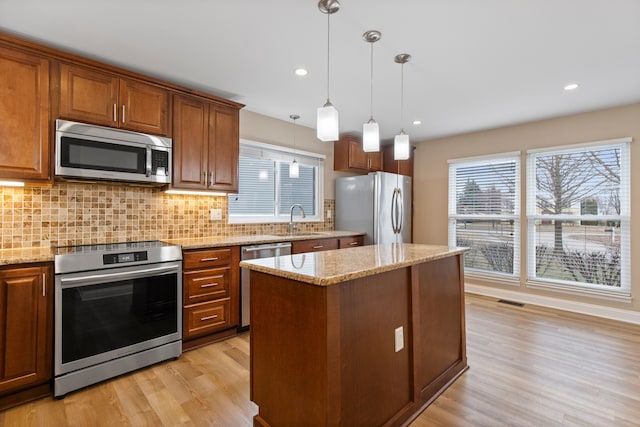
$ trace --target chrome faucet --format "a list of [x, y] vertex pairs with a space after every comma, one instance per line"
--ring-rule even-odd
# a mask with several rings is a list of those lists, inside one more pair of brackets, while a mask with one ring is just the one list
[[294, 234], [297, 227], [295, 224], [293, 220], [293, 212], [295, 207], [298, 207], [300, 210], [302, 215], [302, 219], [306, 217], [303, 207], [299, 204], [293, 204], [290, 209], [290, 215], [289, 230], [290, 234]]

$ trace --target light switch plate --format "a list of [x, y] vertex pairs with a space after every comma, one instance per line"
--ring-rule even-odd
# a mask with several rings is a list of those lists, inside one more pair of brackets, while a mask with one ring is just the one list
[[221, 220], [222, 218], [222, 210], [220, 209], [210, 209], [210, 220], [214, 221], [215, 220]]
[[395, 329], [395, 352], [398, 352], [404, 348], [404, 343], [403, 328], [402, 326]]

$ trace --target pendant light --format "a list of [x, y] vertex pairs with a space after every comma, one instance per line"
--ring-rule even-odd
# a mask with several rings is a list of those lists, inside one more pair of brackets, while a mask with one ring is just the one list
[[363, 39], [371, 45], [370, 86], [370, 118], [368, 122], [363, 124], [363, 151], [368, 152], [376, 152], [380, 150], [379, 124], [373, 119], [373, 44], [381, 39], [381, 33], [375, 30], [371, 30], [363, 33]]
[[321, 12], [327, 15], [327, 99], [324, 105], [317, 109], [317, 137], [322, 141], [335, 141], [339, 139], [339, 115], [337, 110], [331, 103], [329, 98], [330, 76], [329, 78], [330, 68], [330, 16], [339, 10], [341, 4], [336, 0], [319, 0], [318, 7]]
[[295, 147], [296, 143], [296, 133], [295, 135], [296, 127], [296, 120], [301, 117], [298, 115], [293, 114], [289, 116], [293, 121], [293, 144], [294, 158], [289, 167], [289, 178], [299, 178], [299, 165], [295, 158], [296, 151]]
[[401, 64], [401, 89], [400, 116], [401, 130], [399, 134], [394, 137], [394, 160], [407, 160], [410, 156], [410, 147], [409, 136], [404, 132], [403, 125], [403, 108], [404, 86], [404, 81], [403, 74], [404, 64], [411, 59], [411, 55], [405, 53], [399, 54], [394, 57], [394, 62]]

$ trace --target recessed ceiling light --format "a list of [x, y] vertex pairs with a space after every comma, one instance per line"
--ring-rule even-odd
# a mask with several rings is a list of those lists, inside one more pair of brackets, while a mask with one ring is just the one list
[[298, 68], [295, 70], [295, 74], [299, 76], [306, 76], [308, 73], [306, 69], [302, 68]]
[[422, 124], [421, 120], [415, 120], [411, 123], [413, 123], [413, 125], [418, 125]]
[[573, 83], [566, 85], [564, 88], [565, 91], [571, 91], [576, 89], [580, 86], [576, 83]]

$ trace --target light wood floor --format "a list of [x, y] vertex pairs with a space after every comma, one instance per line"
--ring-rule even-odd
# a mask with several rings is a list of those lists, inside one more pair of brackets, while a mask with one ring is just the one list
[[[413, 423], [411, 427], [444, 426], [640, 426], [640, 327], [531, 306], [515, 307], [498, 303], [491, 299], [467, 295], [467, 338], [469, 369]], [[45, 398], [0, 413], [0, 426], [249, 426], [257, 408], [249, 399], [249, 334], [244, 335], [182, 354], [179, 360], [164, 363], [70, 394], [63, 400]]]

